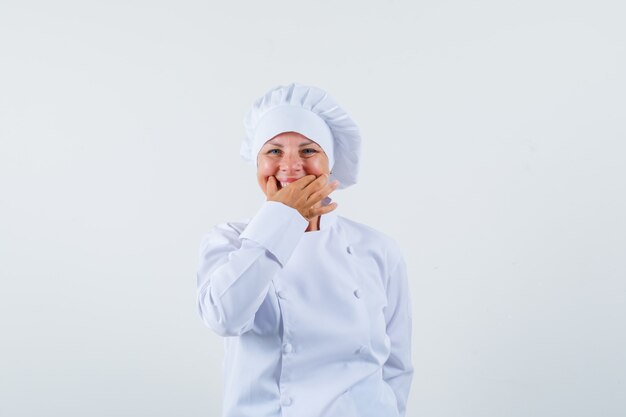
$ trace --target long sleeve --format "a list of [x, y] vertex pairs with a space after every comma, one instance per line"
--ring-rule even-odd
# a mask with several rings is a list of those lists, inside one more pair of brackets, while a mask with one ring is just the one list
[[391, 346], [390, 356], [383, 367], [383, 378], [392, 388], [396, 394], [398, 410], [401, 417], [405, 415], [408, 397], [413, 375], [413, 368], [411, 358], [411, 338], [412, 330], [411, 307], [405, 261], [401, 257], [391, 272], [388, 278], [387, 291], [388, 305], [385, 311], [386, 327]]
[[241, 335], [252, 327], [255, 315], [267, 294], [271, 281], [276, 274], [288, 261], [309, 223], [296, 210], [281, 203], [271, 201], [267, 201], [250, 221], [241, 235], [236, 229], [226, 224], [214, 228], [203, 238], [200, 249], [197, 273], [198, 304], [199, 312], [204, 322], [216, 333], [223, 336]]

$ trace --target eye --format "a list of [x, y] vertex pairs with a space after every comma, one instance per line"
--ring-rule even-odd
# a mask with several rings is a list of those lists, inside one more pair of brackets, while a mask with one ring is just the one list
[[280, 149], [275, 148], [267, 151], [266, 154], [271, 155], [278, 155], [282, 152], [281, 151]]
[[306, 155], [312, 155], [319, 152], [315, 149], [311, 148], [306, 148], [301, 151]]

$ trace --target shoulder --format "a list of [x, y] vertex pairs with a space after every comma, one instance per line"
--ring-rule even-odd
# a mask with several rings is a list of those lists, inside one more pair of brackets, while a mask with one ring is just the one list
[[372, 244], [377, 244], [390, 250], [399, 251], [399, 247], [395, 239], [388, 235], [372, 227], [342, 216], [338, 216], [338, 221], [342, 227], [354, 237], [369, 241]]
[[343, 230], [350, 243], [373, 256], [374, 254], [390, 268], [394, 266], [403, 259], [401, 248], [395, 239], [388, 235], [372, 227], [342, 216], [337, 216], [339, 225]]

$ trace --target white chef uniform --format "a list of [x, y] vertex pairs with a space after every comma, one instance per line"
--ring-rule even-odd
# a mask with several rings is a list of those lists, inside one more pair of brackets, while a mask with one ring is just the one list
[[224, 337], [225, 345], [223, 417], [403, 417], [413, 373], [411, 358], [411, 310], [405, 264], [399, 248], [393, 240], [380, 232], [336, 214], [337, 210], [320, 216], [320, 231], [304, 232], [309, 222], [294, 209], [279, 202], [267, 201], [251, 220], [224, 224], [214, 227], [202, 240], [198, 270], [198, 305], [201, 317], [212, 330]]

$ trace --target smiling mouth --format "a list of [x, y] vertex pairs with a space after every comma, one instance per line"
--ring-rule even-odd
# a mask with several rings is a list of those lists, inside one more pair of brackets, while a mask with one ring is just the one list
[[289, 179], [282, 181], [281, 181], [277, 179], [277, 183], [278, 187], [279, 190], [288, 186], [293, 182], [297, 181], [299, 179], [295, 179], [295, 178], [293, 179]]
[[290, 183], [281, 182], [277, 182], [277, 190], [280, 190], [288, 186]]

